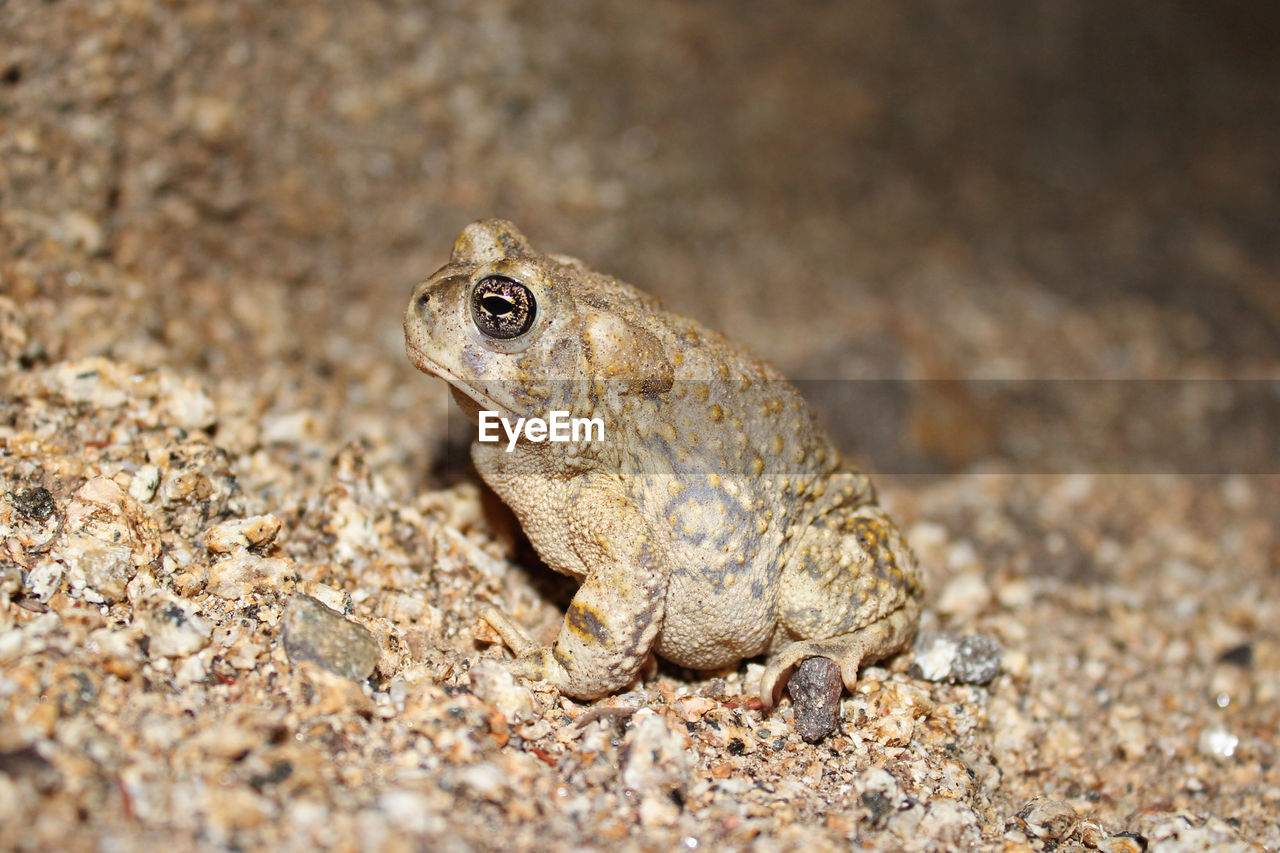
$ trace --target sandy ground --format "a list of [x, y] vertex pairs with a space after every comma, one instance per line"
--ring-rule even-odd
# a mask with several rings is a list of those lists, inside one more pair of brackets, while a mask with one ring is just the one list
[[[1280, 850], [1280, 451], [1275, 383], [1280, 366], [1280, 66], [1274, 51], [1280, 21], [1249, 4], [1055, 2], [747, 3], [283, 3], [12, 0], [0, 5], [0, 846], [16, 849], [469, 849]], [[867, 668], [834, 736], [812, 746], [795, 735], [789, 704], [766, 716], [752, 696], [760, 661], [711, 675], [660, 667], [629, 693], [585, 704], [509, 680], [478, 608], [497, 602], [543, 639], [554, 635], [567, 589], [531, 556], [514, 523], [462, 465], [445, 388], [407, 365], [399, 322], [412, 285], [441, 264], [458, 229], [480, 216], [510, 217], [541, 247], [577, 255], [752, 347], [798, 380], [850, 452], [869, 468], [921, 559], [929, 585], [924, 631], [992, 639], [1002, 651], [1001, 673], [985, 686], [926, 680], [922, 651]]]

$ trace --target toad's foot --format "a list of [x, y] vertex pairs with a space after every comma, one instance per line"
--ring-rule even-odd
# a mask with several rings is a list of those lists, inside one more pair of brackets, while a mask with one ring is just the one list
[[516, 657], [506, 666], [512, 674], [522, 679], [549, 682], [562, 690], [567, 680], [564, 667], [554, 658], [551, 648], [540, 646], [528, 638], [517, 624], [495, 606], [487, 606], [481, 612], [480, 617], [490, 625]]
[[537, 644], [533, 643], [524, 633], [521, 628], [504, 613], [495, 606], [490, 605], [483, 608], [480, 614], [480, 618], [490, 625], [499, 636], [505, 645], [518, 657], [536, 648]]
[[[649, 614], [661, 611], [661, 598], [657, 598], [644, 618], [627, 622], [619, 612], [591, 605], [596, 587], [590, 578], [581, 588], [569, 607], [559, 635], [553, 646], [542, 646], [532, 642], [512, 620], [495, 607], [486, 607], [480, 615], [490, 624], [517, 658], [507, 666], [513, 674], [523, 679], [547, 681], [565, 696], [586, 701], [601, 698], [632, 682], [640, 668], [650, 656], [649, 648], [655, 631]], [[606, 642], [612, 638], [620, 642]]]
[[918, 605], [903, 607], [860, 629], [843, 635], [820, 640], [802, 640], [786, 645], [769, 663], [760, 683], [760, 697], [765, 711], [771, 709], [780, 697], [781, 691], [797, 665], [809, 657], [828, 657], [838, 665], [844, 685], [850, 692], [854, 688], [859, 668], [865, 662], [875, 661], [906, 648], [914, 637], [918, 614]]

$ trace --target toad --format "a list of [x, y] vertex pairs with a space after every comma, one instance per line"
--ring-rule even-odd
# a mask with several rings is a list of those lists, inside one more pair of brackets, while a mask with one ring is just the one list
[[491, 607], [483, 615], [514, 653], [517, 676], [545, 680], [569, 696], [590, 701], [631, 684], [651, 652], [682, 667], [713, 671], [762, 654], [768, 661], [759, 689], [765, 709], [772, 707], [798, 663], [817, 656], [834, 662], [846, 687], [853, 688], [860, 665], [905, 649], [915, 635], [923, 589], [914, 556], [878, 502], [869, 478], [845, 464], [801, 396], [776, 370], [719, 334], [662, 308], [654, 298], [571, 257], [538, 252], [510, 222], [488, 219], [468, 226], [456, 240], [450, 261], [415, 289], [404, 320], [408, 356], [419, 369], [447, 381], [460, 407], [477, 423], [484, 412], [518, 422], [565, 412], [603, 422], [604, 435], [577, 441], [520, 440], [475, 442], [471, 452], [477, 472], [512, 510], [546, 565], [580, 582], [553, 646], [535, 645], [503, 612]]

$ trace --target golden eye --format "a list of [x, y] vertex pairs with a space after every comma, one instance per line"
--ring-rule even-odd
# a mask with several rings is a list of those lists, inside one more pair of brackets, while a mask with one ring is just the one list
[[506, 276], [492, 275], [479, 281], [473, 289], [470, 300], [472, 319], [478, 329], [487, 336], [501, 340], [511, 340], [524, 334], [532, 327], [536, 314], [536, 300], [528, 287]]

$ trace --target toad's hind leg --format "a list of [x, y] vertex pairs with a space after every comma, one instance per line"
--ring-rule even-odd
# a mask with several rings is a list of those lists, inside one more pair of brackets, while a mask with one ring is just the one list
[[907, 648], [914, 636], [919, 615], [922, 590], [914, 557], [881, 507], [871, 503], [854, 503], [863, 495], [836, 505], [809, 524], [796, 538], [796, 546], [780, 578], [779, 636], [760, 688], [763, 705], [771, 708], [795, 665], [808, 657], [826, 656], [839, 664], [845, 687], [853, 688], [859, 666]]

